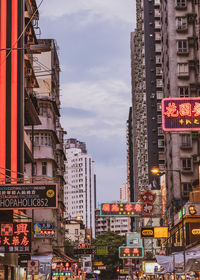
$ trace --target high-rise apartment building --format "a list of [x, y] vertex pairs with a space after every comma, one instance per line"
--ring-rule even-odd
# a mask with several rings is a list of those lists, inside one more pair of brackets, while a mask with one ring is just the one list
[[[162, 35], [162, 60], [163, 82], [163, 93], [164, 97], [198, 97], [200, 92], [199, 59], [199, 1], [175, 0], [161, 1]], [[200, 153], [199, 148], [200, 138], [198, 133], [184, 132], [180, 133], [165, 133], [166, 157], [166, 167], [167, 201], [167, 212], [168, 222], [171, 227], [174, 225], [174, 215], [180, 210], [181, 204], [181, 196], [184, 204], [189, 198], [189, 193], [196, 184], [199, 177], [199, 157]]]
[[160, 3], [158, 0], [154, 1], [150, 1], [136, 0], [137, 22], [136, 30], [131, 35], [131, 56], [132, 78], [132, 111], [133, 119], [132, 123], [133, 129], [133, 153], [134, 187], [135, 199], [137, 200], [139, 192], [143, 190], [148, 186], [153, 189], [159, 189], [159, 181], [152, 176], [151, 169], [155, 166], [160, 166], [162, 169], [164, 165], [164, 138], [161, 126], [161, 110], [162, 88], [163, 84], [162, 80], [161, 57], [161, 36]]
[[128, 184], [123, 184], [120, 188], [120, 201], [123, 202], [128, 202], [129, 200], [129, 191]]
[[65, 179], [66, 183], [64, 189], [64, 201], [66, 210], [64, 215], [66, 219], [74, 219], [78, 216], [81, 216], [86, 228], [91, 228], [92, 230], [93, 238], [95, 235], [95, 219], [96, 197], [96, 177], [94, 173], [94, 163], [91, 156], [87, 152], [85, 143], [79, 141], [75, 139], [68, 139], [65, 144], [66, 150], [66, 165]]

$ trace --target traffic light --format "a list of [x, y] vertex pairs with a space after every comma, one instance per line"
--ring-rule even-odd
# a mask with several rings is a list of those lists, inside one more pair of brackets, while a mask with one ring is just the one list
[[120, 268], [118, 267], [117, 266], [116, 272], [119, 273], [120, 272]]
[[136, 276], [139, 277], [140, 271], [136, 270]]

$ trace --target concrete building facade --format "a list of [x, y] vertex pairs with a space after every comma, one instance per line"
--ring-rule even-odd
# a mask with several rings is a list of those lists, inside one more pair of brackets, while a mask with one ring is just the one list
[[[163, 97], [198, 97], [200, 90], [199, 63], [199, 6], [198, 1], [177, 0], [175, 1], [170, 0], [168, 1], [162, 1], [161, 6], [162, 28], [162, 55], [163, 87]], [[189, 194], [192, 190], [192, 187], [198, 184], [199, 174], [199, 144], [200, 138], [198, 133], [184, 132], [180, 133], [165, 133], [166, 157], [166, 164], [165, 168], [166, 172], [167, 196], [167, 212], [168, 222], [170, 227], [174, 227], [174, 217], [181, 207], [181, 198], [185, 204], [189, 198]]]
[[95, 236], [95, 218], [96, 196], [96, 177], [94, 173], [94, 163], [91, 156], [87, 154], [87, 152], [85, 144], [75, 139], [68, 139], [65, 144], [66, 150], [66, 160], [65, 167], [66, 165], [65, 177], [66, 183], [64, 189], [64, 201], [66, 209], [64, 214], [66, 219], [76, 219], [77, 215], [81, 217], [85, 226], [92, 229], [93, 237]]

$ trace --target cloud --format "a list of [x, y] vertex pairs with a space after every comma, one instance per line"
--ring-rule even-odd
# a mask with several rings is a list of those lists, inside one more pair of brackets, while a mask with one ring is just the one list
[[123, 134], [125, 130], [125, 121], [128, 115], [129, 99], [129, 86], [124, 81], [112, 79], [106, 79], [108, 80], [92, 81], [74, 82], [63, 84], [62, 89], [62, 96], [61, 100], [62, 108], [62, 123], [67, 124], [68, 130], [72, 130], [74, 135], [80, 135], [95, 136], [103, 139]]
[[[44, 0], [44, 1], [41, 7], [41, 17], [47, 17], [52, 19], [56, 19], [60, 17], [67, 16], [83, 15], [82, 19], [79, 20], [82, 21], [78, 24], [86, 25], [89, 23], [96, 21], [103, 21], [101, 20], [112, 21], [119, 20], [128, 23], [132, 22], [135, 8], [134, 1], [130, 0], [59, 0], [59, 2], [54, 0]], [[36, 1], [39, 3], [40, 1]]]

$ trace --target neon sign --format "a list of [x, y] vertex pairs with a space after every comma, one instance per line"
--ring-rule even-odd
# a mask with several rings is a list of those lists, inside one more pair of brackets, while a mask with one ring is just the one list
[[136, 202], [129, 202], [127, 203], [101, 203], [100, 206], [100, 216], [137, 216], [141, 215], [142, 211], [142, 203], [140, 202], [134, 203]]
[[166, 98], [162, 100], [162, 127], [164, 131], [171, 131], [200, 130], [200, 97], [196, 97], [198, 98]]
[[119, 258], [143, 258], [144, 256], [143, 247], [129, 247], [121, 246], [123, 247], [119, 247]]
[[0, 252], [3, 253], [27, 253], [31, 252], [31, 223], [0, 223]]

